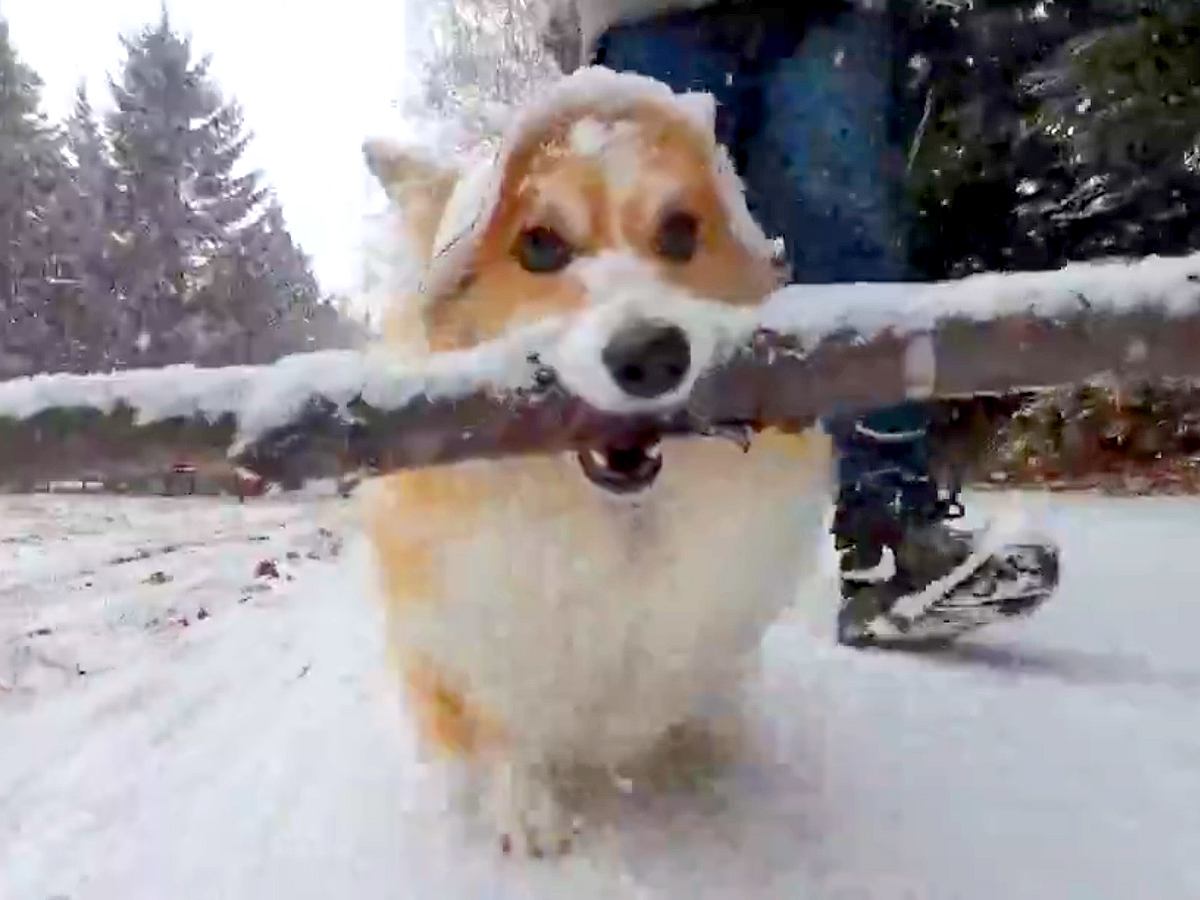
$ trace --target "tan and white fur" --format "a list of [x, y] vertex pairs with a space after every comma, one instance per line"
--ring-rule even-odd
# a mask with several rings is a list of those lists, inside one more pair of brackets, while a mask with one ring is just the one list
[[[671, 730], [703, 722], [707, 701], [734, 693], [769, 624], [792, 599], [802, 571], [811, 566], [828, 501], [829, 447], [825, 437], [811, 433], [758, 435], [747, 454], [731, 442], [693, 438], [666, 441], [660, 477], [643, 492], [612, 494], [586, 479], [574, 454], [481, 461], [410, 471], [379, 479], [368, 496], [369, 525], [387, 608], [389, 633], [425, 742], [486, 776], [497, 827], [507, 848], [536, 853], [566, 847], [575, 821], [558, 778], [574, 768], [619, 772], [648, 758]], [[392, 309], [390, 341], [432, 354], [474, 346], [540, 320], [561, 319], [567, 331], [557, 363], [571, 386], [602, 407], [641, 408], [648, 402], [622, 396], [597, 359], [606, 333], [639, 316], [671, 321], [686, 331], [693, 349], [691, 370], [676, 394], [687, 390], [713, 351], [710, 311], [752, 311], [778, 283], [768, 241], [756, 235], [711, 128], [665, 88], [650, 90], [641, 79], [593, 72], [585, 77], [633, 87], [623, 101], [611, 90], [602, 104], [571, 84], [511, 136], [493, 167], [495, 190], [476, 218], [453, 212], [454, 174], [392, 148], [374, 146], [367, 154], [428, 259], [424, 288]], [[571, 246], [571, 262], [557, 272], [529, 272], [513, 250], [522, 234], [537, 226], [552, 228]], [[695, 255], [686, 261], [663, 259], [656, 234], [666, 214], [683, 209], [699, 223]], [[457, 214], [460, 233], [444, 234]]]

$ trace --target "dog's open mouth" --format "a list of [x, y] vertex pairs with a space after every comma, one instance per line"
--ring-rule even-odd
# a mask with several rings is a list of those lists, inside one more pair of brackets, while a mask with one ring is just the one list
[[657, 436], [650, 436], [597, 449], [589, 449], [579, 453], [580, 464], [586, 477], [594, 484], [612, 493], [627, 494], [645, 490], [654, 483], [663, 466], [661, 444]]

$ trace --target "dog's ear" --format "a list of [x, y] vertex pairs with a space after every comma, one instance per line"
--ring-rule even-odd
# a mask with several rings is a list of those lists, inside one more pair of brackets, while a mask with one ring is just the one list
[[431, 251], [438, 227], [448, 201], [461, 173], [458, 169], [442, 166], [420, 152], [383, 139], [371, 139], [362, 146], [367, 166], [400, 212], [420, 252], [427, 258]]

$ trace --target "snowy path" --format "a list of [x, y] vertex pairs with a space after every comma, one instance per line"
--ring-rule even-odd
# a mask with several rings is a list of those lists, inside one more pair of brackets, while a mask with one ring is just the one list
[[[832, 648], [823, 635], [828, 584], [805, 588], [806, 607], [770, 634], [766, 672], [756, 692], [759, 755], [730, 773], [713, 794], [626, 803], [619, 828], [600, 827], [573, 858], [533, 864], [497, 858], [493, 844], [441, 811], [438, 772], [417, 762], [404, 717], [387, 686], [374, 609], [366, 599], [350, 506], [334, 500], [227, 504], [215, 501], [0, 497], [0, 899], [203, 900], [210, 898], [776, 897], [783, 898], [1042, 898], [1053, 899], [1200, 898], [1200, 592], [1200, 501], [1073, 498], [1050, 502], [1046, 521], [1065, 546], [1063, 591], [1036, 619], [999, 628], [946, 654], [919, 658]], [[254, 577], [258, 562], [278, 559], [280, 579]], [[350, 539], [341, 555], [321, 527]]]

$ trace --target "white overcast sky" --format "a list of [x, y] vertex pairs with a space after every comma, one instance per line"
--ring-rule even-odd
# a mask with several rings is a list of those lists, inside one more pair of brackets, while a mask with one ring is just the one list
[[[244, 106], [247, 125], [256, 134], [249, 160], [276, 190], [293, 234], [312, 257], [324, 289], [355, 293], [362, 279], [363, 217], [379, 198], [361, 162], [360, 144], [368, 133], [404, 133], [395, 105], [408, 78], [406, 7], [411, 0], [298, 0], [170, 0], [168, 7], [176, 27], [192, 35], [194, 52], [212, 55], [212, 72], [227, 95], [235, 96]], [[47, 111], [57, 117], [70, 110], [76, 84], [87, 79], [94, 107], [108, 108], [107, 74], [116, 72], [122, 55], [119, 35], [158, 19], [161, 0], [3, 0], [0, 13], [9, 22], [11, 38], [22, 58], [42, 76]]]

